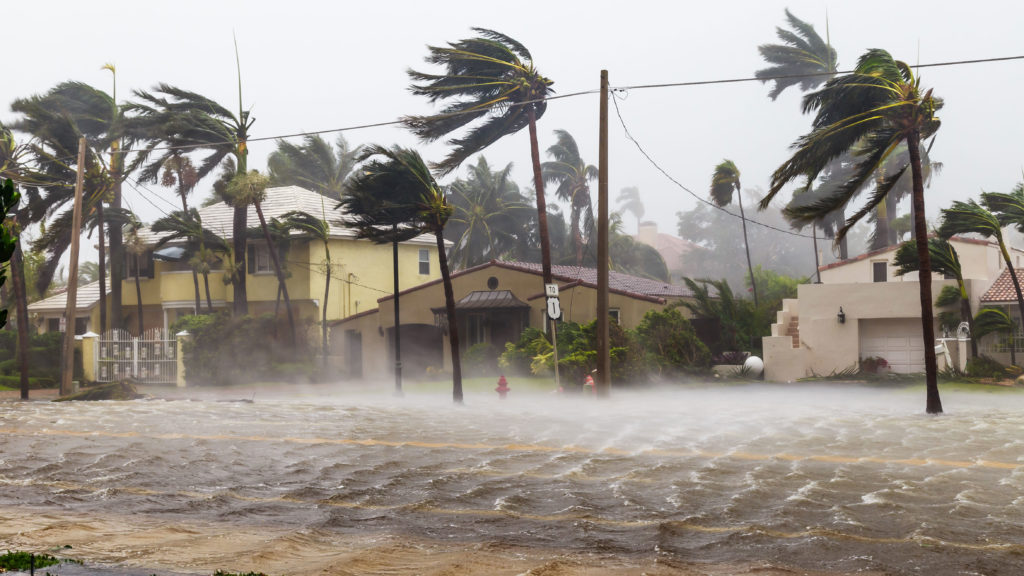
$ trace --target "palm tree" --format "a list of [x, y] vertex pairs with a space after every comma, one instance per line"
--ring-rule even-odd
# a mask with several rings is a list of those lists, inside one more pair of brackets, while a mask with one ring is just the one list
[[331, 280], [333, 269], [329, 245], [331, 233], [331, 228], [326, 218], [326, 210], [324, 209], [321, 219], [301, 211], [291, 211], [283, 214], [281, 220], [288, 229], [298, 231], [322, 243], [325, 253], [324, 267], [325, 285], [324, 297], [321, 307], [322, 317], [321, 321], [323, 366], [327, 369], [329, 352], [327, 314]]
[[351, 148], [343, 135], [339, 135], [335, 143], [336, 150], [319, 135], [307, 135], [300, 146], [281, 140], [277, 140], [277, 149], [268, 157], [268, 174], [272, 186], [296, 185], [319, 193], [335, 200], [341, 199], [345, 181], [355, 165], [361, 151], [361, 147]]
[[637, 218], [638, 234], [642, 219], [645, 213], [645, 208], [639, 193], [639, 188], [635, 186], [622, 188], [617, 198], [617, 202], [621, 205], [620, 210], [630, 212]]
[[[182, 204], [182, 216], [191, 215], [187, 199], [198, 183], [198, 175], [195, 167], [190, 158], [182, 154], [180, 150], [175, 150], [176, 154], [166, 159], [162, 167], [161, 184], [166, 187], [175, 187]], [[192, 272], [195, 298], [194, 314], [199, 314], [200, 308], [200, 295], [198, 277], [198, 266], [193, 266]]]
[[451, 43], [446, 47], [429, 46], [426, 62], [443, 66], [446, 70], [441, 74], [407, 71], [414, 83], [411, 87], [412, 93], [427, 97], [431, 103], [446, 100], [452, 102], [438, 114], [431, 116], [409, 116], [402, 120], [423, 142], [432, 142], [477, 123], [464, 136], [448, 140], [454, 148], [444, 160], [435, 166], [442, 176], [452, 172], [465, 160], [505, 136], [516, 133], [525, 127], [529, 129], [537, 208], [537, 227], [539, 233], [544, 284], [552, 282], [550, 248], [547, 221], [547, 213], [536, 128], [536, 122], [546, 111], [546, 99], [552, 92], [552, 81], [542, 76], [534, 66], [530, 52], [516, 40], [499, 32], [481, 28], [472, 28], [479, 36]]
[[743, 348], [740, 317], [742, 312], [727, 280], [693, 279], [683, 277], [683, 281], [694, 296], [692, 301], [686, 300], [680, 301], [679, 305], [689, 310], [695, 317], [715, 320], [719, 322], [720, 334], [716, 352], [721, 351], [737, 351]]
[[[1018, 305], [1018, 310], [1024, 324], [1024, 296], [1001, 228], [1010, 222], [1013, 212], [1013, 197], [1008, 195], [992, 195], [987, 198], [992, 202], [991, 207], [999, 207], [1008, 221], [1001, 223], [998, 216], [984, 206], [980, 205], [972, 199], [966, 202], [955, 200], [951, 207], [942, 210], [942, 221], [937, 231], [939, 237], [947, 239], [956, 234], [974, 233], [996, 241], [1014, 287]], [[983, 193], [982, 199], [985, 204], [986, 197]]]
[[201, 308], [197, 277], [201, 274], [203, 278], [208, 312], [213, 312], [212, 301], [209, 286], [209, 275], [212, 263], [217, 259], [208, 246], [221, 246], [227, 243], [215, 233], [203, 227], [200, 212], [193, 207], [185, 211], [175, 211], [153, 222], [151, 231], [162, 235], [154, 246], [158, 248], [170, 242], [184, 242], [186, 253], [192, 255], [189, 262], [193, 272], [195, 291], [194, 313], [198, 314]]
[[598, 170], [596, 166], [586, 164], [582, 159], [574, 138], [566, 130], [555, 130], [556, 144], [547, 149], [547, 154], [555, 160], [541, 164], [543, 182], [557, 185], [556, 194], [562, 200], [570, 203], [570, 225], [576, 252], [576, 266], [583, 265], [583, 248], [586, 243], [584, 236], [584, 228], [589, 231], [593, 228], [593, 210], [588, 181], [598, 178]]
[[135, 265], [135, 271], [134, 278], [136, 290], [137, 310], [137, 336], [142, 337], [144, 331], [142, 293], [141, 288], [141, 256], [146, 253], [147, 248], [139, 233], [143, 227], [142, 223], [133, 213], [129, 222], [125, 227], [125, 246], [128, 252], [133, 256]]
[[783, 44], [765, 44], [758, 47], [761, 57], [771, 65], [755, 72], [755, 76], [763, 82], [775, 82], [774, 86], [768, 95], [773, 101], [789, 87], [799, 85], [801, 91], [806, 92], [816, 88], [836, 74], [838, 64], [836, 50], [814, 30], [812, 25], [799, 19], [786, 9], [785, 14], [791, 30], [776, 27], [776, 34]]
[[[357, 237], [384, 243], [406, 240], [424, 233], [432, 233], [435, 237], [445, 296], [453, 380], [453, 401], [458, 404], [463, 403], [462, 377], [459, 353], [459, 341], [454, 296], [443, 237], [444, 228], [453, 211], [443, 192], [418, 152], [398, 146], [389, 149], [375, 145], [368, 147], [361, 158], [365, 163], [349, 182], [348, 191], [340, 204], [353, 219], [348, 224], [356, 230]], [[396, 338], [400, 328], [396, 319]]]
[[860, 143], [852, 176], [828, 195], [795, 211], [795, 218], [812, 221], [846, 204], [878, 170], [901, 142], [905, 142], [909, 151], [908, 163], [896, 171], [876, 188], [861, 208], [847, 219], [846, 225], [838, 231], [837, 238], [844, 237], [849, 228], [878, 206], [908, 167], [912, 175], [916, 238], [920, 263], [919, 278], [927, 387], [926, 408], [927, 413], [940, 413], [942, 409], [937, 386], [931, 290], [931, 270], [924, 213], [924, 182], [920, 152], [920, 142], [935, 134], [941, 124], [935, 114], [942, 106], [941, 99], [934, 97], [931, 90], [923, 91], [920, 82], [908, 65], [894, 59], [885, 50], [871, 49], [861, 57], [853, 73], [829, 80], [822, 89], [804, 96], [804, 111], [817, 111], [811, 131], [797, 140], [794, 155], [773, 173], [770, 191], [760, 204], [763, 209], [785, 185], [796, 179], [814, 180], [833, 160]]
[[728, 206], [732, 201], [734, 192], [736, 196], [736, 201], [739, 206], [749, 273], [755, 307], [758, 305], [758, 293], [751, 260], [744, 213], [741, 196], [740, 172], [734, 163], [727, 159], [715, 167], [711, 183], [710, 192], [711, 200], [716, 206], [723, 207]]
[[[196, 170], [195, 179], [200, 180], [233, 158], [234, 174], [244, 176], [247, 172], [247, 160], [249, 131], [254, 121], [249, 112], [241, 107], [241, 83], [239, 80], [239, 110], [237, 114], [205, 96], [163, 83], [156, 86], [152, 92], [135, 90], [134, 96], [141, 101], [128, 104], [128, 108], [134, 115], [129, 132], [147, 143], [141, 153], [144, 164], [139, 174], [139, 181], [156, 182], [161, 170], [167, 162], [179, 156], [182, 149], [200, 148], [210, 151]], [[233, 278], [234, 315], [248, 314], [245, 261], [248, 205], [236, 204], [234, 208], [232, 231], [233, 253], [237, 256]], [[158, 151], [156, 158], [149, 158]]]
[[[946, 239], [938, 238], [929, 238], [928, 244], [933, 272], [956, 279], [961, 321], [968, 321], [972, 337], [971, 342], [972, 357], [977, 357], [978, 353], [976, 341], [974, 337], [974, 318], [971, 311], [970, 300], [958, 255], [955, 249]], [[917, 271], [919, 267], [915, 242], [909, 241], [901, 244], [894, 257], [893, 264], [897, 268], [895, 274], [901, 276], [913, 271]]]
[[666, 263], [660, 253], [653, 247], [638, 241], [633, 237], [623, 233], [621, 214], [614, 213], [610, 216], [609, 229], [609, 263], [610, 269], [628, 274], [669, 282], [670, 277]]
[[1011, 356], [1011, 365], [1017, 366], [1015, 357], [1017, 325], [1004, 310], [996, 308], [982, 308], [974, 318], [972, 333], [972, 338], [980, 339], [991, 333], [1006, 333]]
[[518, 235], [523, 230], [532, 210], [510, 177], [512, 163], [496, 173], [491, 170], [485, 158], [481, 154], [476, 165], [470, 166], [467, 179], [457, 179], [449, 188], [449, 200], [453, 213], [445, 229], [447, 239], [453, 242], [450, 256], [456, 268], [465, 269], [502, 256], [514, 248]]
[[[101, 325], [106, 325], [106, 261], [110, 262], [111, 324], [120, 327], [122, 319], [121, 307], [124, 252], [121, 221], [104, 223], [104, 201], [114, 210], [120, 210], [122, 181], [130, 170], [125, 168], [120, 147], [131, 142], [125, 135], [125, 107], [116, 104], [116, 86], [114, 96], [80, 82], [67, 81], [59, 84], [44, 94], [16, 100], [11, 109], [23, 116], [11, 126], [35, 137], [30, 147], [42, 180], [39, 184], [47, 193], [30, 209], [32, 221], [41, 221], [72, 202], [77, 168], [75, 164], [79, 137], [85, 137], [88, 142], [84, 196], [88, 200], [83, 214], [95, 211], [96, 225], [108, 233], [110, 241], [108, 259], [103, 233], [100, 234]], [[69, 244], [69, 237], [61, 236], [58, 244], [46, 247], [50, 257], [41, 270], [37, 282], [46, 287], [51, 281], [60, 259]], [[96, 151], [110, 149], [110, 158], [106, 159]], [[104, 66], [113, 72], [113, 66]]]
[[227, 188], [227, 194], [232, 200], [232, 204], [237, 212], [241, 206], [247, 212], [249, 204], [255, 208], [271, 260], [278, 280], [279, 288], [284, 298], [290, 333], [290, 343], [293, 347], [296, 343], [296, 328], [285, 277], [283, 272], [275, 245], [262, 210], [262, 204], [269, 179], [258, 171], [254, 170], [244, 174], [240, 173], [232, 179]]

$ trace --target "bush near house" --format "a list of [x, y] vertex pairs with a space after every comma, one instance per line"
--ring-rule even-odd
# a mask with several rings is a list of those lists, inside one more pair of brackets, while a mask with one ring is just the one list
[[[63, 342], [63, 334], [58, 332], [30, 335], [30, 344], [28, 364], [29, 368], [29, 386], [33, 389], [56, 387], [60, 379], [61, 357]], [[16, 360], [17, 332], [12, 330], [1, 330], [0, 335], [0, 385], [15, 388], [20, 387], [20, 375]], [[81, 377], [81, 353], [76, 349], [75, 368], [75, 377]]]
[[186, 379], [190, 385], [211, 386], [273, 381], [286, 381], [307, 382], [317, 377], [312, 351], [301, 330], [294, 348], [287, 345], [289, 327], [272, 315], [232, 317], [228, 312], [218, 314], [183, 317], [171, 327], [173, 332], [186, 331], [191, 335], [183, 347]]
[[[700, 372], [709, 368], [710, 354], [707, 348], [697, 337], [692, 325], [677, 310], [649, 311], [636, 330], [624, 330], [618, 323], [609, 323], [609, 344], [611, 360], [612, 380], [626, 384], [640, 383], [681, 374]], [[596, 321], [583, 325], [572, 323], [560, 323], [558, 329], [560, 379], [566, 389], [579, 388], [585, 376], [597, 367], [597, 352]], [[532, 374], [537, 375], [553, 373], [554, 357], [552, 346], [546, 334], [531, 327], [522, 333], [519, 342], [506, 344], [506, 350], [499, 358], [499, 368], [508, 374], [521, 375]]]

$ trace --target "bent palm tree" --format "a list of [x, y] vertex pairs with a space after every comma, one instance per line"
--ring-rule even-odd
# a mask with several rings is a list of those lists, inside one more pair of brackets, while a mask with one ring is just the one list
[[446, 47], [429, 46], [426, 62], [443, 66], [446, 70], [441, 74], [407, 71], [414, 82], [410, 89], [414, 94], [424, 96], [432, 103], [444, 100], [452, 102], [434, 116], [408, 116], [402, 120], [423, 142], [432, 142], [468, 127], [465, 136], [449, 139], [453, 148], [447, 157], [435, 166], [442, 176], [453, 171], [470, 156], [481, 151], [501, 138], [529, 128], [544, 282], [551, 283], [551, 263], [547, 221], [547, 212], [535, 122], [545, 113], [547, 96], [551, 94], [552, 81], [542, 76], [534, 66], [530, 52], [521, 43], [499, 32], [481, 28], [472, 28], [479, 36], [451, 43]]
[[620, 210], [630, 212], [636, 217], [638, 234], [642, 219], [645, 213], [645, 208], [639, 193], [639, 188], [635, 186], [622, 188], [617, 198], [617, 202], [621, 205]]
[[[219, 246], [224, 244], [224, 240], [211, 231], [203, 227], [200, 214], [194, 207], [186, 211], [175, 211], [153, 222], [151, 228], [152, 232], [163, 235], [156, 243], [157, 248], [173, 241], [184, 241], [186, 252], [192, 254], [190, 261], [193, 273], [194, 279], [200, 274], [203, 276], [208, 312], [213, 312], [212, 301], [209, 286], [209, 278], [210, 266], [214, 258], [206, 245]], [[201, 308], [199, 290], [197, 280], [195, 286], [195, 313], [198, 314]]]
[[583, 264], [583, 248], [585, 244], [584, 228], [589, 232], [593, 227], [593, 209], [589, 186], [589, 181], [598, 178], [598, 167], [586, 163], [581, 157], [575, 140], [566, 130], [555, 130], [556, 144], [548, 148], [547, 152], [554, 160], [541, 164], [544, 183], [557, 184], [556, 194], [562, 200], [570, 203], [570, 225], [576, 252], [576, 266]]
[[335, 143], [336, 150], [319, 135], [304, 136], [302, 144], [298, 145], [282, 140], [277, 140], [277, 148], [268, 158], [268, 174], [272, 186], [296, 185], [305, 188], [336, 200], [340, 200], [344, 187], [345, 180], [355, 165], [361, 151], [361, 147], [351, 148], [343, 135], [339, 135]]
[[[928, 244], [933, 272], [947, 276], [952, 276], [957, 282], [961, 321], [968, 322], [971, 333], [971, 347], [972, 357], [978, 357], [977, 343], [974, 337], [974, 318], [971, 311], [970, 300], [962, 273], [962, 269], [958, 255], [955, 249], [947, 240], [940, 238], [930, 238]], [[901, 276], [919, 269], [915, 242], [909, 241], [900, 245], [894, 257], [893, 264], [896, 268], [895, 274]]]
[[982, 308], [974, 318], [974, 323], [976, 334], [972, 333], [972, 337], [980, 339], [989, 334], [996, 333], [1003, 333], [1007, 335], [1007, 342], [1011, 356], [1011, 364], [1016, 366], [1016, 358], [1015, 353], [1016, 345], [1015, 338], [1017, 325], [1012, 319], [1004, 310], [996, 308]]
[[837, 238], [842, 238], [850, 228], [878, 206], [908, 168], [912, 175], [916, 241], [920, 263], [919, 278], [926, 379], [926, 412], [942, 413], [937, 383], [931, 287], [931, 270], [924, 213], [924, 182], [919, 144], [938, 130], [940, 122], [935, 114], [942, 106], [941, 99], [934, 97], [931, 90], [923, 91], [919, 80], [907, 64], [893, 59], [885, 50], [873, 49], [861, 56], [854, 73], [830, 79], [821, 90], [804, 96], [804, 111], [816, 111], [812, 131], [796, 140], [794, 155], [773, 173], [770, 190], [760, 205], [763, 210], [784, 186], [797, 179], [812, 181], [833, 161], [858, 144], [856, 163], [849, 178], [820, 199], [790, 212], [797, 222], [811, 222], [845, 205], [857, 193], [901, 143], [905, 142], [909, 151], [908, 162], [879, 184], [860, 209], [852, 215], [837, 233]]
[[[431, 233], [435, 236], [445, 297], [453, 381], [453, 401], [460, 405], [463, 401], [462, 378], [455, 301], [443, 238], [444, 228], [452, 212], [443, 192], [417, 151], [396, 146], [389, 149], [379, 146], [368, 146], [362, 158], [365, 163], [349, 182], [348, 191], [341, 204], [354, 219], [348, 224], [355, 229], [358, 237], [384, 243], [406, 240], [424, 233]], [[396, 322], [396, 336], [399, 329]]]
[[776, 27], [776, 34], [783, 44], [765, 44], [758, 47], [761, 57], [772, 66], [754, 72], [755, 76], [763, 82], [774, 82], [774, 86], [769, 93], [769, 97], [774, 101], [789, 87], [799, 85], [801, 91], [805, 92], [816, 88], [836, 74], [838, 64], [836, 50], [815, 31], [812, 25], [799, 19], [786, 8], [785, 13], [791, 30]]
[[325, 289], [321, 308], [322, 316], [321, 320], [323, 367], [327, 368], [329, 350], [327, 316], [331, 280], [333, 269], [329, 245], [331, 229], [326, 219], [326, 210], [321, 219], [301, 211], [291, 211], [283, 214], [281, 220], [288, 230], [296, 230], [322, 243], [325, 253], [324, 267]]
[[758, 295], [755, 277], [753, 271], [741, 194], [740, 172], [734, 163], [727, 159], [715, 167], [710, 188], [710, 195], [713, 203], [717, 206], [723, 208], [731, 203], [735, 193], [740, 212], [748, 269], [755, 307], [758, 307]]

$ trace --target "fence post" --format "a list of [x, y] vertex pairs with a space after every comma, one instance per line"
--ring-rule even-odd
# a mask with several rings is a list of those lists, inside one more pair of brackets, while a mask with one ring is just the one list
[[96, 382], [98, 370], [98, 344], [99, 335], [93, 332], [89, 331], [80, 336], [82, 343], [82, 365], [83, 369], [82, 380], [85, 382]]
[[181, 331], [176, 334], [176, 361], [177, 365], [176, 376], [176, 383], [177, 387], [186, 387], [187, 385], [185, 370], [184, 355], [184, 346], [186, 341], [190, 339], [190, 334], [186, 331]]

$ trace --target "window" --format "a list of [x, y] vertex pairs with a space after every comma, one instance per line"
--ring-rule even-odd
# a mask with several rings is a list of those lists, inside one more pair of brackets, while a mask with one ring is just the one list
[[616, 308], [611, 308], [613, 309], [609, 309], [609, 318], [617, 324], [620, 324], [620, 309]]
[[148, 251], [143, 254], [136, 255], [126, 251], [125, 256], [125, 264], [124, 269], [126, 278], [154, 278], [154, 263], [152, 251]]
[[466, 316], [467, 336], [467, 347], [469, 347], [486, 341], [485, 328], [486, 322], [483, 314], [470, 314]]
[[268, 274], [274, 272], [269, 250], [266, 244], [249, 244], [247, 248], [248, 255], [247, 264], [248, 274]]
[[430, 275], [430, 269], [429, 250], [425, 249], [419, 249], [419, 275]]
[[873, 276], [873, 282], [887, 282], [887, 272], [888, 262], [884, 261], [879, 262], [872, 262]]

